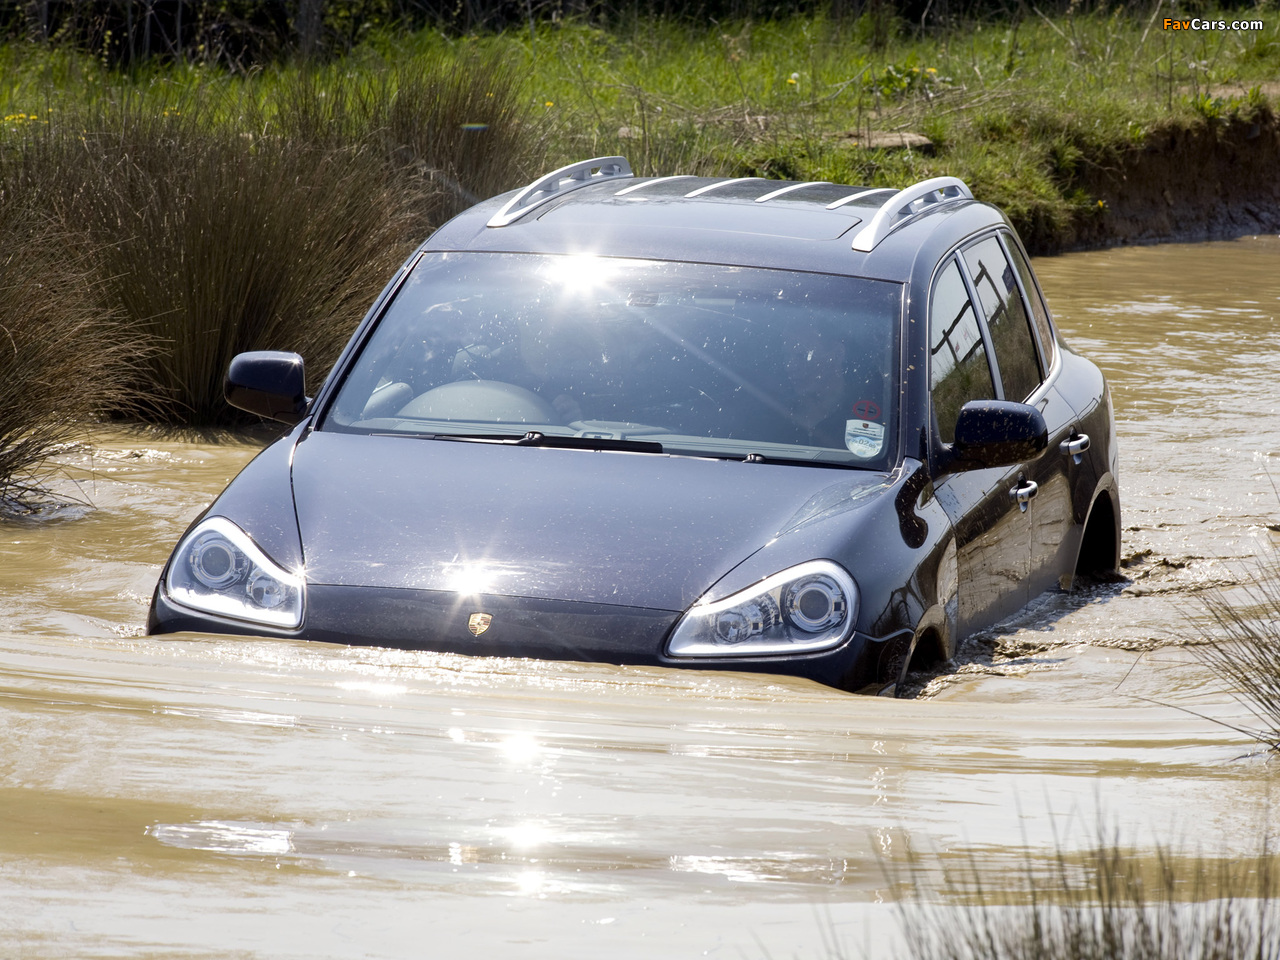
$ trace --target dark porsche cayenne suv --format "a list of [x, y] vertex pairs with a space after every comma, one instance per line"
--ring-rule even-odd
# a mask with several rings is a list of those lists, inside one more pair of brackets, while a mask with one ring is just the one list
[[1114, 571], [1120, 550], [1117, 451], [1110, 396], [1100, 371], [1061, 342], [1020, 241], [1004, 216], [952, 177], [931, 179], [900, 191], [754, 178], [635, 177], [620, 156], [574, 164], [456, 216], [417, 250], [377, 299], [314, 399], [306, 397], [300, 357], [266, 350], [237, 356], [226, 377], [230, 403], [295, 426], [250, 463], [179, 541], [155, 590], [148, 630], [247, 634], [499, 656], [792, 673], [850, 690], [891, 692], [913, 660], [950, 657], [964, 636], [1009, 616], [1047, 589], [1070, 589], [1074, 576]]

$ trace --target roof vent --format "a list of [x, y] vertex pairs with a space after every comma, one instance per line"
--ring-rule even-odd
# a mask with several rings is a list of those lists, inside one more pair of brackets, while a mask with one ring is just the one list
[[886, 201], [868, 223], [853, 237], [852, 250], [869, 252], [904, 221], [938, 204], [973, 198], [972, 192], [962, 180], [954, 177], [938, 177], [919, 182], [900, 191]]
[[590, 184], [613, 179], [634, 177], [628, 161], [618, 155], [591, 159], [568, 165], [545, 175], [526, 186], [502, 206], [486, 224], [490, 227], [501, 227], [511, 224], [535, 208], [568, 192]]

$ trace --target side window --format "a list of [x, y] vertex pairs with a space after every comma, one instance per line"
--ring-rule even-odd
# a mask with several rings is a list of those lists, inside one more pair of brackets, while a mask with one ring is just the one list
[[1046, 372], [1053, 364], [1056, 353], [1056, 344], [1050, 323], [1048, 311], [1038, 284], [1029, 264], [1018, 247], [1011, 239], [1006, 239], [1006, 246], [1017, 270], [1027, 299], [1030, 305], [1036, 329], [1039, 335], [1042, 352], [1045, 359]]
[[957, 263], [952, 259], [938, 276], [934, 286], [930, 309], [930, 387], [941, 440], [947, 443], [953, 442], [955, 425], [960, 408], [971, 399], [995, 399], [992, 375], [975, 313]]
[[964, 251], [964, 259], [969, 268], [977, 295], [987, 321], [1006, 400], [1024, 401], [1041, 383], [1041, 375], [1037, 352], [1028, 318], [1014, 276], [1014, 272], [997, 239], [993, 236], [978, 242]]

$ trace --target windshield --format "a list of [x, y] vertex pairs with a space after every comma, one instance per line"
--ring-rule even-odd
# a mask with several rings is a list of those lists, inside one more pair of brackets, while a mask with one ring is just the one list
[[821, 274], [700, 264], [574, 256], [439, 252], [420, 258], [347, 374], [321, 429], [475, 438], [526, 436], [607, 441], [642, 441], [631, 448], [675, 454], [810, 461], [883, 469], [892, 463], [896, 434], [897, 333], [901, 311], [900, 284]]

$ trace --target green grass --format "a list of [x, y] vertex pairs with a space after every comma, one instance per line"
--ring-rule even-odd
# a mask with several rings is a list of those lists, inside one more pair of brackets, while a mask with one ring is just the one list
[[[669, 25], [636, 27], [635, 35], [611, 35], [579, 25], [544, 37], [532, 61], [534, 94], [560, 119], [559, 155], [635, 151], [637, 126], [661, 142], [697, 130], [702, 167], [727, 173], [896, 186], [931, 175], [952, 174], [968, 180], [979, 196], [1003, 206], [1034, 246], [1044, 249], [1072, 243], [1082, 225], [1103, 214], [1089, 190], [1090, 175], [1111, 165], [1153, 132], [1172, 125], [1193, 131], [1267, 113], [1270, 101], [1258, 86], [1280, 75], [1280, 17], [1270, 17], [1264, 34], [1201, 34], [1173, 37], [1150, 20], [1123, 12], [1044, 20], [1033, 15], [1019, 23], [974, 24], [941, 36], [897, 37], [883, 50], [872, 50], [863, 25], [812, 19], [715, 27], [699, 33]], [[896, 131], [921, 132], [936, 144], [933, 152], [867, 149], [852, 145], [852, 135]]]

